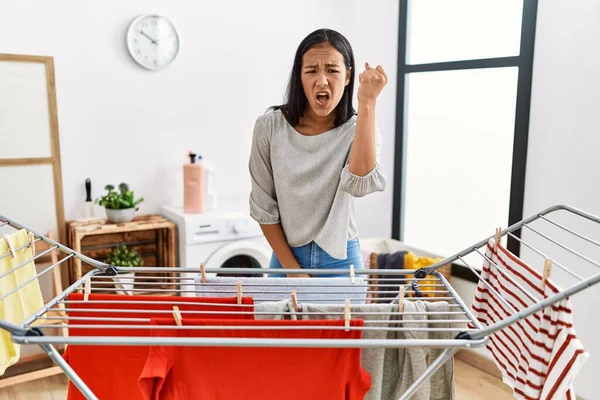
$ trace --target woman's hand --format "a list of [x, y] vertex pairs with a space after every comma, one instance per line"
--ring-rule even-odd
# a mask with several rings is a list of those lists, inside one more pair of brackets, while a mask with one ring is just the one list
[[383, 68], [379, 65], [375, 68], [370, 67], [368, 63], [365, 63], [365, 71], [359, 74], [359, 86], [357, 96], [359, 103], [375, 103], [377, 98], [388, 81], [388, 78]]
[[289, 278], [311, 278], [311, 275], [307, 274], [287, 274], [286, 276]]

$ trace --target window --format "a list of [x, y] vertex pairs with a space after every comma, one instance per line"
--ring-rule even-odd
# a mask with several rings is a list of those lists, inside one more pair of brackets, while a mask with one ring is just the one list
[[[412, 246], [443, 256], [450, 256], [494, 233], [495, 226], [506, 227], [522, 218], [533, 50], [537, 1], [498, 0], [482, 2], [475, 0], [414, 0], [400, 2], [398, 101], [394, 185], [393, 236]], [[518, 242], [512, 238], [508, 244], [510, 250], [518, 254]], [[481, 264], [476, 255], [473, 262]]]

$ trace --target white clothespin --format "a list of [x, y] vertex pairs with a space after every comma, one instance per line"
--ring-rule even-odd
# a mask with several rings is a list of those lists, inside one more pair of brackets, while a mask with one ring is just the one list
[[28, 236], [30, 241], [30, 245], [32, 253], [32, 257], [35, 257], [35, 236], [32, 232], [28, 232]]
[[404, 311], [405, 295], [405, 289], [404, 285], [401, 285], [399, 289], [399, 312], [403, 312]]
[[495, 253], [497, 250], [498, 245], [500, 244], [501, 238], [501, 228], [499, 227], [497, 228], [496, 228], [494, 240], [494, 245], [493, 249]]
[[178, 306], [173, 306], [173, 316], [177, 325], [180, 326], [182, 326], [182, 316]]
[[294, 310], [297, 312], [299, 312], [299, 307], [297, 299], [296, 291], [294, 289], [291, 293], [291, 298]]
[[237, 284], [237, 302], [240, 306], [242, 303], [242, 285], [241, 281], [238, 281]]
[[10, 241], [9, 236], [8, 234], [4, 234], [3, 237], [7, 245], [9, 252], [10, 252], [13, 259], [16, 259], [16, 253]]
[[351, 264], [350, 267], [350, 275], [351, 283], [354, 284], [355, 284], [355, 273], [354, 264]]
[[345, 327], [345, 331], [349, 331], [350, 329], [350, 321], [351, 317], [350, 304], [350, 300], [346, 298], [345, 303], [344, 313]]
[[90, 292], [91, 292], [91, 280], [89, 276], [86, 280], [85, 284], [84, 293], [84, 301], [88, 301]]
[[542, 286], [542, 290], [545, 290], [546, 283], [550, 276], [552, 268], [552, 260], [548, 259], [546, 259], [544, 264], [543, 275], [541, 284]]
[[205, 264], [203, 263], [200, 264], [201, 277], [201, 281], [204, 285], [207, 282], [206, 277], [205, 268]]

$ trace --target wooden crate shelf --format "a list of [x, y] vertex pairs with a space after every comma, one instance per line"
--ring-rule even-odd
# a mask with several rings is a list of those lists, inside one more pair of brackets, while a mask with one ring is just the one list
[[[177, 262], [176, 227], [172, 222], [159, 215], [143, 215], [135, 217], [131, 222], [116, 224], [111, 223], [105, 219], [92, 219], [71, 221], [67, 222], [67, 236], [68, 246], [84, 255], [105, 263], [107, 255], [115, 248], [123, 244], [141, 254], [145, 267], [175, 267]], [[70, 284], [74, 283], [92, 268], [78, 259], [73, 259], [70, 265]], [[171, 290], [174, 288], [170, 280], [159, 280], [165, 284], [153, 286], [153, 288], [162, 289], [154, 294], [174, 294], [161, 291], [167, 289]], [[106, 284], [98, 285], [98, 288], [107, 289], [106, 293], [111, 293], [108, 289], [114, 289], [111, 279], [106, 279]], [[164, 274], [145, 274], [137, 273], [141, 276], [157, 276], [172, 277], [166, 270]], [[135, 291], [134, 294], [152, 293]]]

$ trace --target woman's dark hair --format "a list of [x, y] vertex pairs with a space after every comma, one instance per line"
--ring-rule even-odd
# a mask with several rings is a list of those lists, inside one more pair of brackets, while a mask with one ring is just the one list
[[346, 68], [351, 70], [350, 83], [345, 87], [344, 92], [335, 112], [336, 114], [334, 121], [336, 127], [346, 122], [356, 113], [352, 105], [355, 70], [355, 63], [353, 51], [351, 46], [347, 39], [341, 34], [336, 31], [329, 29], [319, 29], [309, 34], [299, 45], [295, 55], [294, 62], [286, 93], [286, 103], [281, 105], [271, 107], [271, 109], [276, 110], [280, 109], [290, 125], [295, 126], [299, 123], [308, 102], [301, 82], [302, 59], [303, 55], [310, 49], [315, 46], [324, 43], [328, 43], [343, 55]]

